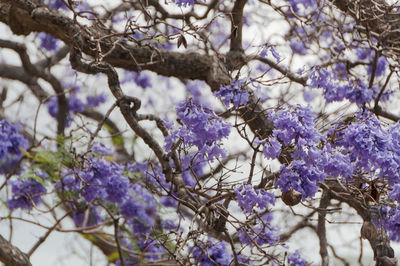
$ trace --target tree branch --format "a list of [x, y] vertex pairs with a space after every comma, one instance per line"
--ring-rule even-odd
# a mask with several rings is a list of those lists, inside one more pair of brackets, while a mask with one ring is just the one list
[[14, 246], [0, 235], [0, 261], [6, 265], [7, 266], [11, 265], [26, 266], [31, 266], [31, 264], [27, 255]]

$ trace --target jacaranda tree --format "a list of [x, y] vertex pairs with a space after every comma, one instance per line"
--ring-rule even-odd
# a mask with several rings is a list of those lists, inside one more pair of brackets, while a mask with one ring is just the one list
[[[129, 265], [305, 265], [313, 263], [324, 265], [350, 264], [348, 256], [341, 256], [336, 242], [328, 239], [330, 224], [343, 228], [354, 222], [358, 230], [351, 232], [370, 250], [372, 265], [397, 265], [394, 242], [400, 240], [400, 130], [398, 101], [400, 41], [400, 6], [387, 0], [133, 0], [76, 1], [72, 0], [0, 0], [0, 155], [1, 227], [10, 229], [9, 235], [0, 236], [0, 261], [8, 265], [31, 265], [30, 258], [54, 231], [77, 234], [104, 254], [104, 264]], [[35, 225], [45, 232], [33, 242], [30, 250], [23, 251], [10, 241], [15, 220]], [[306, 262], [301, 248], [296, 251], [287, 244], [290, 238], [304, 231], [308, 232], [303, 245], [310, 239], [317, 239], [316, 260]], [[364, 249], [352, 249], [352, 256], [361, 261]], [[40, 216], [47, 217], [47, 223], [37, 222]], [[74, 227], [64, 227], [67, 220], [73, 221]]]

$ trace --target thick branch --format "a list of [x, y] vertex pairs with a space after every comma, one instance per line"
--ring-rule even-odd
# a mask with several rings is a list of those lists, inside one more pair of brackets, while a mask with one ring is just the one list
[[0, 235], [0, 261], [6, 265], [9, 266], [9, 265], [24, 266], [31, 266], [31, 264], [27, 255], [14, 246]]

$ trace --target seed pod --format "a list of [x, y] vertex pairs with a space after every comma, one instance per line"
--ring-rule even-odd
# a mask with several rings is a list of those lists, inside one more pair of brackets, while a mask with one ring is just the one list
[[298, 204], [301, 200], [302, 198], [302, 194], [299, 192], [292, 189], [289, 190], [282, 193], [281, 198], [284, 203], [289, 206], [294, 206]]
[[361, 228], [361, 237], [365, 239], [371, 240], [376, 238], [377, 234], [376, 226], [371, 222], [369, 221], [364, 221], [364, 222]]

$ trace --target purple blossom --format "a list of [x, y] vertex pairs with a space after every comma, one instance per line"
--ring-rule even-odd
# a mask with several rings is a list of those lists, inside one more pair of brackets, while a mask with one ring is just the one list
[[374, 51], [372, 49], [368, 49], [358, 48], [356, 50], [356, 54], [358, 58], [358, 59], [363, 60], [372, 60], [372, 59], [374, 55]]
[[266, 57], [268, 55], [268, 51], [271, 51], [272, 56], [275, 58], [277, 62], [280, 62], [281, 58], [278, 52], [275, 50], [274, 45], [273, 45], [266, 43], [263, 47], [263, 48], [260, 54], [260, 57]]
[[12, 191], [12, 195], [13, 195], [11, 199], [7, 200], [7, 205], [12, 212], [14, 209], [20, 208], [29, 210], [33, 207], [32, 203], [36, 205], [40, 203], [42, 194], [46, 193], [46, 189], [44, 188], [42, 184], [34, 179], [29, 179], [25, 180], [16, 180], [11, 183]]
[[28, 141], [19, 132], [21, 127], [19, 125], [15, 125], [11, 123], [6, 119], [0, 121], [0, 174], [4, 174], [13, 171], [18, 162], [23, 156], [21, 149], [25, 151], [28, 147]]
[[351, 177], [355, 169], [354, 170], [354, 166], [352, 163], [348, 154], [343, 154], [339, 152], [335, 152], [335, 153], [327, 155], [327, 158], [322, 159], [322, 166], [326, 174], [330, 175], [331, 176], [338, 177], [340, 176], [345, 178], [350, 177]]
[[194, 186], [197, 182], [195, 180], [203, 175], [203, 168], [207, 163], [207, 161], [201, 156], [196, 155], [198, 154], [190, 154], [188, 155], [183, 157], [182, 162], [182, 168], [184, 172], [182, 173], [182, 177], [184, 180], [186, 185], [190, 186]]
[[133, 184], [131, 190], [132, 196], [123, 203], [120, 207], [122, 215], [126, 218], [128, 223], [132, 225], [132, 229], [138, 236], [150, 233], [150, 229], [154, 226], [157, 213], [157, 206], [152, 194], [149, 193], [147, 189], [144, 188], [137, 184]]
[[151, 240], [148, 240], [144, 241], [139, 241], [139, 249], [147, 254], [143, 257], [147, 260], [150, 261], [156, 261], [161, 259], [163, 254], [165, 253], [165, 251], [162, 245], [157, 244], [153, 241]]
[[106, 97], [102, 92], [100, 95], [94, 96], [87, 96], [86, 99], [86, 107], [96, 107], [100, 105], [101, 104], [106, 102]]
[[99, 143], [95, 142], [92, 148], [92, 152], [98, 155], [103, 155], [108, 156], [112, 155], [112, 149], [106, 146], [102, 143]]
[[312, 91], [305, 89], [303, 89], [303, 100], [304, 98], [305, 102], [310, 103], [314, 100], [315, 97], [313, 93], [312, 92]]
[[225, 86], [221, 86], [221, 87], [219, 91], [215, 93], [215, 96], [219, 97], [222, 101], [224, 105], [228, 107], [230, 105], [231, 101], [235, 107], [239, 107], [239, 106], [247, 104], [249, 97], [249, 93], [244, 89], [242, 89], [242, 85], [244, 84], [244, 80], [235, 80], [231, 85]]
[[129, 183], [129, 182], [128, 178], [123, 176], [118, 175], [114, 175], [109, 178], [109, 179], [105, 185], [105, 190], [107, 195], [106, 198], [107, 199], [112, 202], [118, 203], [122, 203], [128, 195]]
[[308, 8], [312, 8], [313, 9], [317, 7], [317, 2], [314, 0], [284, 0], [287, 1], [291, 5], [293, 12], [300, 15], [304, 15], [305, 14], [300, 14], [300, 10], [304, 10]]
[[195, 104], [201, 105], [205, 107], [210, 107], [210, 104], [207, 97], [201, 93], [204, 91], [204, 87], [207, 86], [204, 81], [200, 81], [196, 80], [198, 81], [193, 81], [188, 83], [186, 86], [186, 88], [190, 93], [192, 97]]
[[199, 242], [193, 247], [190, 250], [193, 256], [196, 265], [204, 266], [223, 265], [229, 265], [232, 258], [232, 254], [228, 252], [226, 247], [227, 243], [224, 241], [217, 243], [212, 242], [214, 241], [207, 241], [206, 246], [201, 242]]
[[[312, 145], [318, 143], [323, 137], [318, 132], [315, 128], [315, 124], [314, 122], [315, 116], [312, 112], [310, 107], [303, 107], [299, 105], [294, 111], [281, 110], [274, 112], [269, 112], [269, 117], [273, 122], [275, 126], [273, 133], [276, 138], [282, 141], [286, 146], [293, 141], [300, 148], [304, 144]], [[276, 142], [274, 140], [275, 144], [273, 145], [277, 146]]]
[[173, 142], [179, 139], [183, 140], [184, 144], [191, 146], [193, 145], [197, 147], [201, 155], [207, 154], [210, 160], [225, 153], [219, 146], [219, 143], [223, 138], [228, 136], [230, 132], [230, 125], [223, 122], [221, 118], [215, 115], [214, 112], [207, 108], [195, 104], [191, 98], [181, 103], [177, 108], [177, 113], [178, 117], [183, 124], [181, 128], [172, 132], [171, 135], [166, 138], [166, 148], [168, 151], [171, 147]]
[[49, 7], [55, 9], [61, 9], [59, 8], [67, 10], [68, 9], [67, 6], [65, 6], [62, 0], [49, 0]]
[[348, 70], [346, 64], [339, 62], [334, 66], [333, 71], [332, 71], [334, 75], [337, 79], [341, 79], [344, 80], [348, 78]]
[[[84, 112], [87, 107], [95, 107], [106, 101], [105, 95], [101, 94], [98, 96], [87, 96], [87, 103], [85, 104], [78, 98], [76, 94], [70, 94], [68, 98], [68, 107], [67, 124], [66, 122], [67, 127], [71, 125], [71, 122], [73, 118], [73, 113], [80, 113]], [[55, 95], [55, 97], [53, 97], [46, 103], [47, 109], [49, 113], [52, 117], [57, 118], [58, 112], [58, 99]]]
[[332, 77], [331, 73], [324, 69], [317, 67], [309, 74], [310, 85], [309, 83], [310, 88], [322, 88], [324, 92], [324, 96], [327, 102], [339, 101], [343, 100], [350, 85], [349, 84], [345, 85], [338, 85], [338, 83], [333, 82], [334, 78]]
[[372, 221], [379, 227], [384, 227], [384, 228], [388, 233], [390, 239], [397, 242], [400, 242], [400, 211], [399, 207], [394, 205], [390, 206], [385, 204], [378, 208], [375, 207], [371, 209], [372, 214], [373, 212]]
[[150, 78], [147, 74], [143, 72], [125, 71], [124, 74], [124, 78], [121, 80], [121, 84], [123, 84], [127, 82], [133, 82], [137, 84], [140, 87], [144, 89], [152, 86], [150, 79]]
[[281, 173], [278, 180], [277, 180], [276, 184], [281, 190], [283, 192], [290, 190], [292, 188], [298, 192], [302, 193], [302, 199], [304, 200], [308, 197], [313, 197], [318, 190], [318, 182], [322, 182], [325, 178], [326, 174], [315, 166], [309, 164], [302, 160], [293, 160], [289, 166], [281, 165]]
[[195, 0], [172, 0], [174, 3], [181, 7], [192, 6], [194, 6], [195, 2]]
[[358, 82], [354, 82], [349, 88], [348, 86], [345, 97], [350, 100], [350, 102], [356, 103], [359, 107], [360, 106], [372, 100], [373, 92], [373, 90], [367, 87], [369, 86], [360, 80]]
[[395, 184], [392, 188], [392, 190], [388, 193], [389, 197], [390, 198], [395, 201], [398, 201], [396, 202], [400, 203], [400, 184]]
[[296, 252], [288, 256], [288, 265], [293, 266], [305, 266], [307, 265], [307, 261], [301, 257], [299, 250], [296, 250]]
[[73, 218], [75, 225], [79, 226], [80, 227], [84, 227], [96, 225], [100, 223], [104, 218], [102, 217], [98, 207], [90, 207], [87, 209], [82, 211], [78, 210], [73, 213]]
[[53, 51], [57, 49], [58, 45], [58, 40], [51, 35], [47, 34], [42, 32], [38, 34], [38, 39], [39, 37], [41, 47], [42, 47], [48, 51]]
[[[378, 77], [384, 75], [387, 67], [388, 66], [388, 62], [385, 56], [380, 56], [377, 61], [376, 70], [375, 75]], [[367, 72], [370, 76], [371, 75], [373, 67], [371, 65], [367, 67]]]
[[274, 205], [275, 203], [275, 198], [273, 194], [265, 191], [262, 189], [255, 191], [252, 185], [249, 184], [245, 185], [241, 185], [233, 189], [236, 195], [239, 206], [245, 211], [249, 213], [252, 212], [253, 208], [257, 205], [263, 211], [269, 204]]
[[[85, 110], [85, 106], [81, 100], [74, 94], [71, 94], [69, 98], [68, 99], [68, 110], [72, 112], [82, 112]], [[58, 109], [58, 107], [56, 108]], [[56, 111], [58, 112], [58, 110]]]
[[269, 143], [266, 143], [264, 146], [263, 150], [264, 156], [268, 159], [274, 159], [278, 157], [280, 155], [281, 151], [281, 145], [277, 139], [275, 135], [269, 139]]
[[290, 42], [290, 47], [294, 53], [301, 55], [306, 55], [308, 52], [307, 48], [304, 45], [300, 40], [295, 39], [291, 39]]

